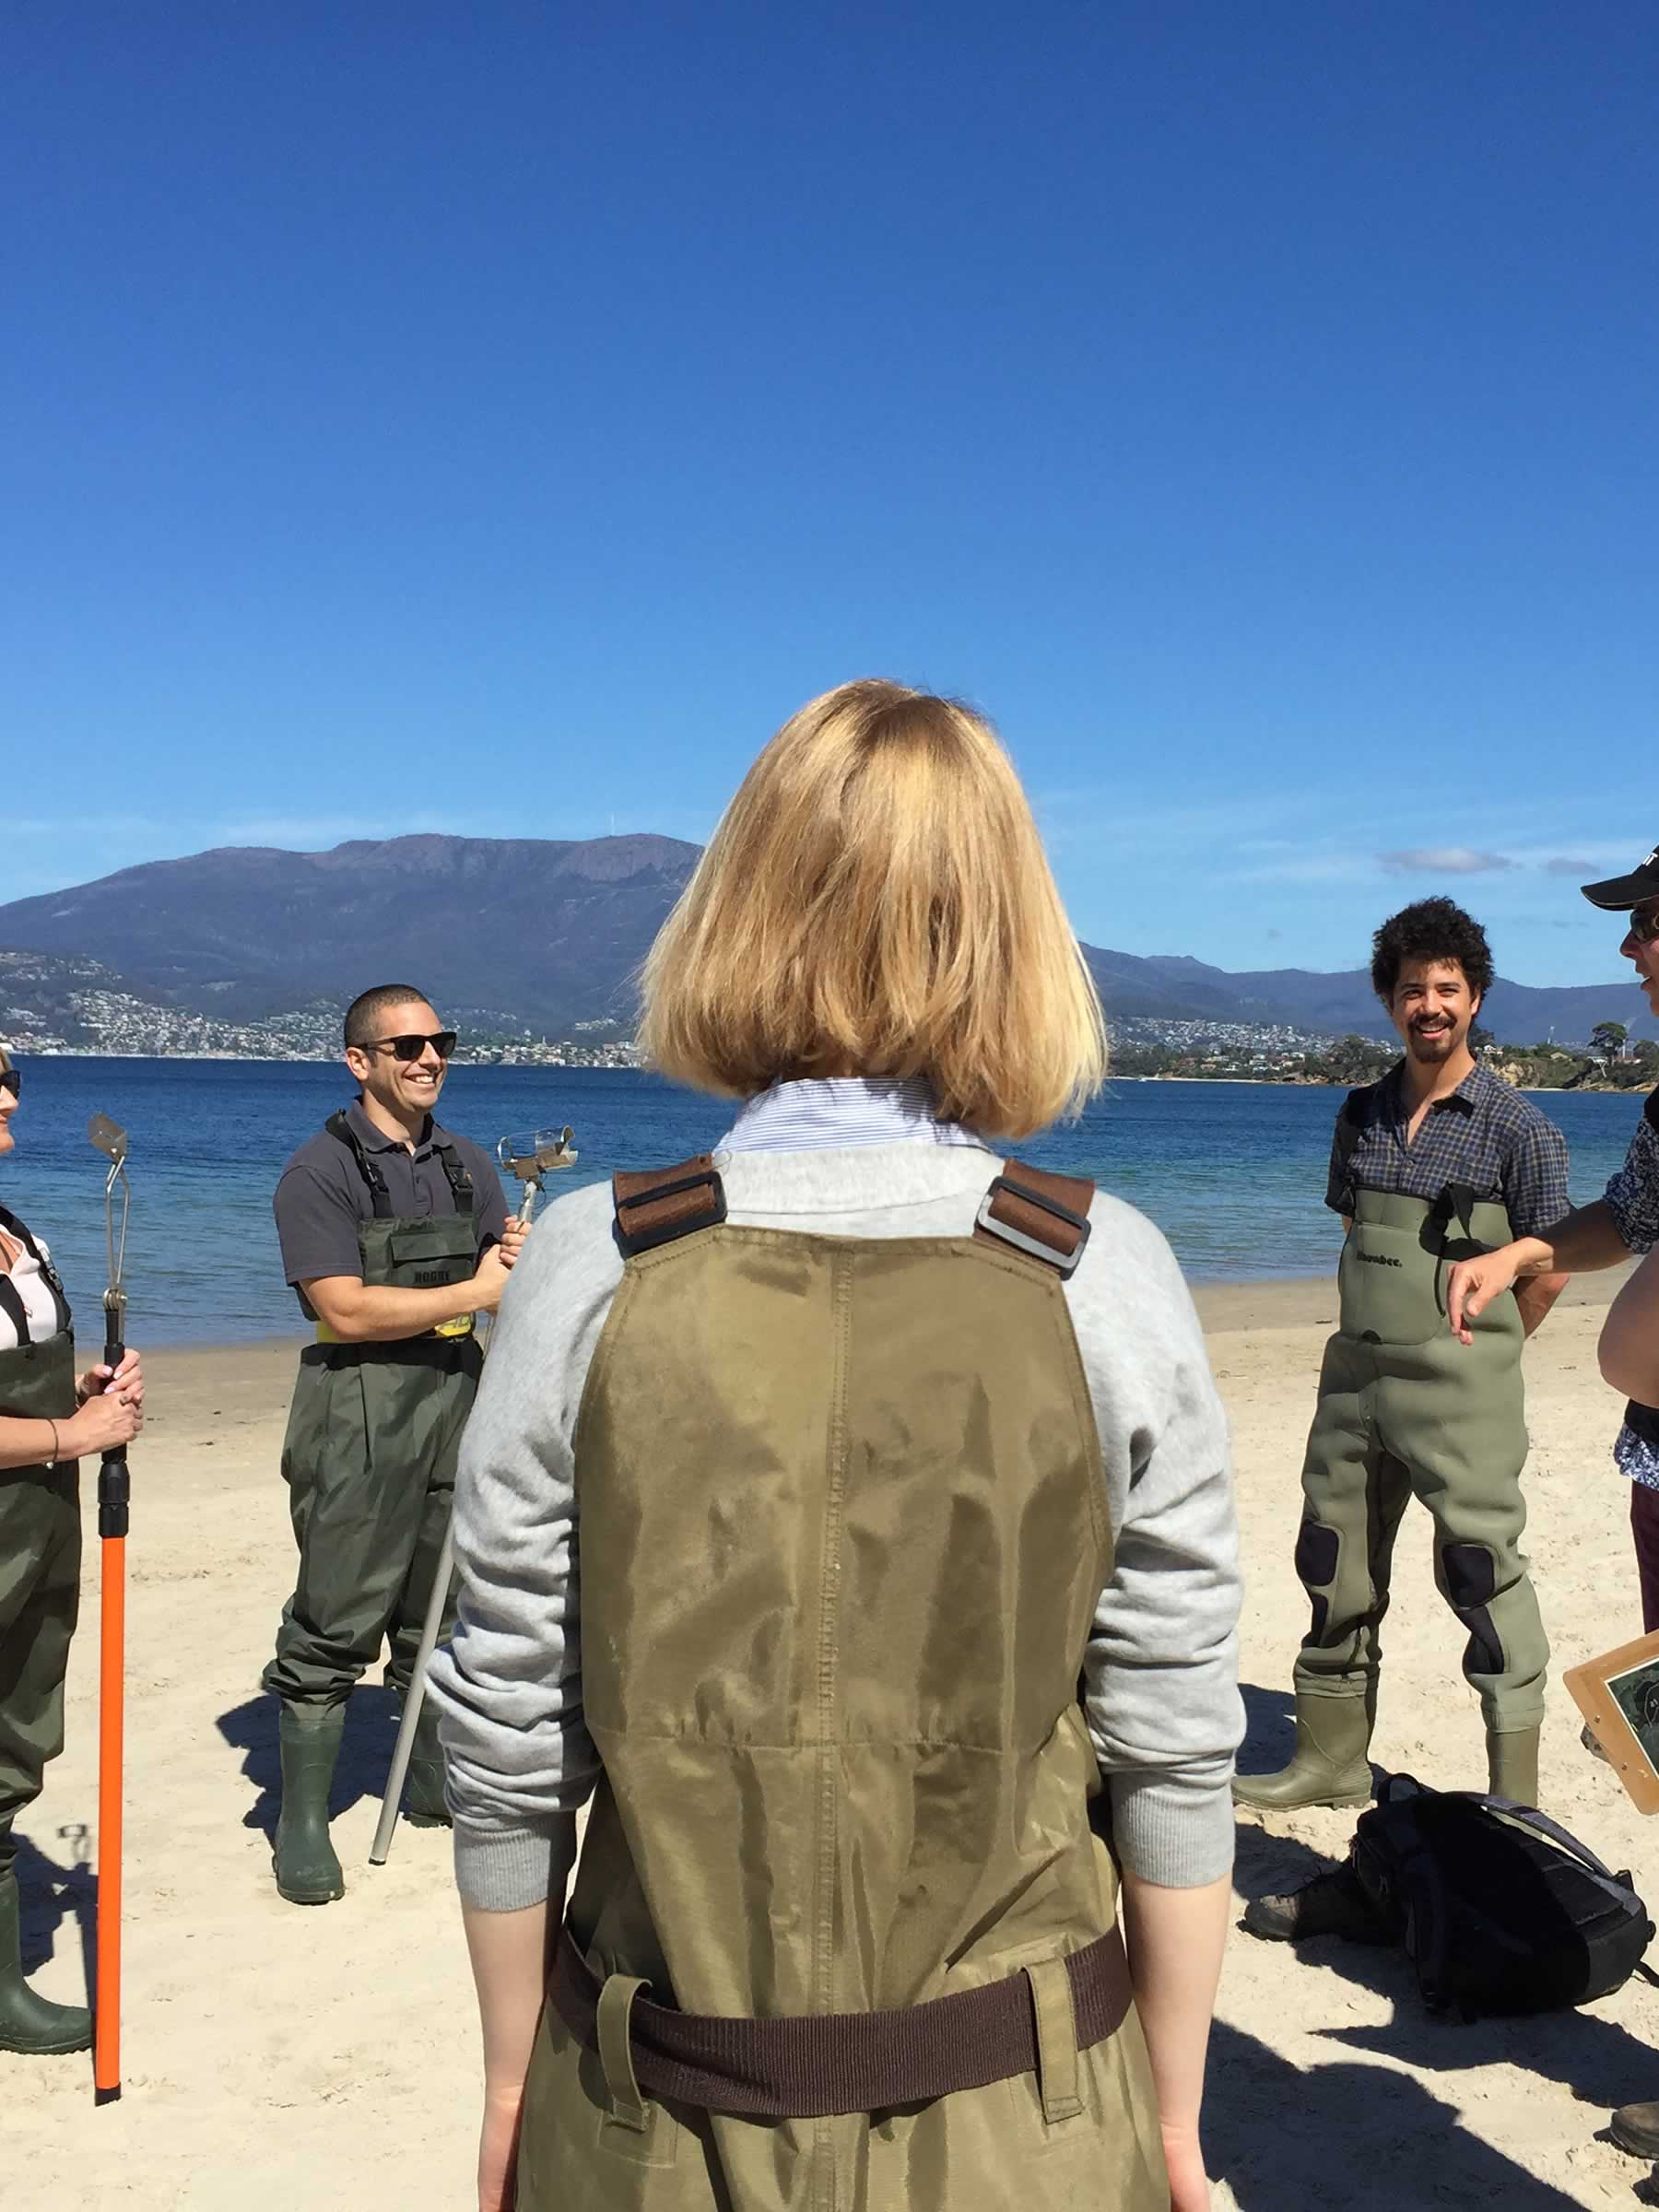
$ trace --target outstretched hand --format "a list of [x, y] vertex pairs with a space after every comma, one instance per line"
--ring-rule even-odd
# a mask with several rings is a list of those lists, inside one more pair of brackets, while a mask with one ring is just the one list
[[1446, 1305], [1450, 1328], [1465, 1346], [1472, 1344], [1472, 1324], [1494, 1300], [1513, 1288], [1519, 1270], [1513, 1244], [1453, 1265], [1448, 1281]]

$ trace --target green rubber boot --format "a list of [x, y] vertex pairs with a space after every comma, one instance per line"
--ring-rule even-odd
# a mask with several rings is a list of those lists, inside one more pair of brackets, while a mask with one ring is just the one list
[[1294, 1810], [1315, 1806], [1349, 1806], [1371, 1801], [1372, 1789], [1368, 1754], [1372, 1726], [1373, 1701], [1371, 1695], [1318, 1696], [1299, 1692], [1296, 1699], [1296, 1747], [1288, 1765], [1276, 1771], [1235, 1778], [1232, 1792], [1236, 1803], [1261, 1810]]
[[1488, 1734], [1488, 1789], [1490, 1794], [1531, 1809], [1538, 1806], [1538, 1776], [1540, 1729], [1535, 1728]]
[[451, 1826], [451, 1819], [445, 1797], [445, 1764], [438, 1733], [438, 1716], [429, 1700], [423, 1700], [417, 1725], [404, 1789], [403, 1812], [413, 1825], [424, 1827]]
[[91, 2017], [88, 2009], [53, 2003], [29, 1989], [21, 1967], [20, 1901], [15, 1872], [0, 1872], [0, 2050], [34, 2055], [65, 2054], [88, 2049], [92, 2041]]
[[327, 1833], [329, 1792], [343, 1734], [345, 1704], [317, 1710], [282, 1704], [280, 1717], [282, 1801], [272, 1856], [278, 1893], [288, 1902], [315, 1905], [339, 1900], [344, 1894], [343, 1872]]

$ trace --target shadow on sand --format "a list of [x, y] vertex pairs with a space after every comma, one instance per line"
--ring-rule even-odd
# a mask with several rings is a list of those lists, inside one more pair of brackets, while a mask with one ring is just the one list
[[73, 1922], [81, 1954], [86, 1988], [90, 1993], [95, 1982], [97, 1883], [96, 1871], [76, 1847], [82, 1840], [75, 1830], [62, 1838], [65, 1855], [61, 1863], [44, 1854], [29, 1836], [17, 1832], [16, 1873], [19, 1888], [22, 1965], [25, 1974], [31, 1974], [55, 1955], [59, 1932]]
[[[365, 1685], [355, 1690], [349, 1700], [342, 1746], [330, 1794], [330, 1819], [336, 1818], [363, 1797], [382, 1797], [397, 1734], [397, 1707], [394, 1693], [383, 1686]], [[253, 1788], [254, 1800], [243, 1817], [243, 1825], [273, 1837], [280, 1804], [280, 1771], [278, 1743], [278, 1701], [273, 1695], [261, 1694], [220, 1715], [216, 1723], [227, 1744], [244, 1754], [241, 1771]]]
[[[1522, 2212], [1578, 2203], [1463, 2128], [1455, 2110], [1394, 2065], [1334, 2062], [1302, 2070], [1235, 2028], [1217, 2023], [1205, 2133], [1212, 2171], [1232, 2185], [1241, 2212], [1300, 2202], [1379, 2206], [1406, 2201], [1402, 2163], [1427, 2181], [1416, 2201], [1471, 2206], [1499, 2203]], [[1582, 2142], [1604, 2134], [1609, 2112], [1618, 2105], [1659, 2095], [1659, 2055], [1624, 2027], [1587, 2007], [1517, 2018], [1456, 2021], [1428, 2012], [1418, 1994], [1413, 1966], [1401, 1948], [1351, 1944], [1332, 1936], [1297, 1947], [1277, 1946], [1288, 1975], [1317, 1967], [1384, 2001], [1392, 2016], [1380, 2025], [1332, 2026], [1318, 2031], [1334, 2046], [1432, 2073], [1463, 2075], [1484, 2066], [1507, 2065], [1561, 2085], [1583, 2107]], [[1294, 1888], [1337, 1863], [1295, 1839], [1274, 1834], [1246, 1818], [1238, 1823], [1235, 1884], [1245, 1900]], [[1290, 1700], [1253, 1690], [1246, 1696], [1258, 1755], [1244, 1764], [1265, 1767], [1290, 1748], [1282, 1724]], [[1636, 2160], [1630, 2176], [1634, 2200], [1659, 2203]], [[1284, 2113], [1286, 2124], [1262, 2147], [1263, 2105]], [[1363, 2175], [1349, 2197], [1345, 2177]], [[1259, 1941], [1241, 1932], [1234, 1943]]]

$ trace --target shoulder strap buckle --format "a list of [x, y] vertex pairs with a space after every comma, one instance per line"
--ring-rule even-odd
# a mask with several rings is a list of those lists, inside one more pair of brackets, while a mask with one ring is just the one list
[[470, 1172], [462, 1159], [452, 1137], [446, 1133], [440, 1134], [434, 1124], [431, 1145], [450, 1188], [457, 1214], [469, 1215], [475, 1210], [475, 1187]]
[[324, 1124], [325, 1131], [352, 1154], [363, 1181], [371, 1194], [373, 1213], [377, 1218], [389, 1218], [391, 1213], [389, 1188], [379, 1168], [371, 1159], [359, 1137], [343, 1112], [335, 1112]]
[[713, 1166], [712, 1155], [704, 1153], [669, 1169], [618, 1173], [613, 1177], [616, 1243], [626, 1259], [725, 1221], [727, 1210], [723, 1181]]
[[1067, 1277], [1074, 1272], [1091, 1234], [1088, 1208], [1096, 1186], [1088, 1180], [1055, 1175], [1012, 1160], [990, 1186], [976, 1216], [975, 1233], [997, 1239]]

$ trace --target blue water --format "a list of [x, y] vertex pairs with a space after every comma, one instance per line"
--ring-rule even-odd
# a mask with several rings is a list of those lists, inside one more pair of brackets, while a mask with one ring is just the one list
[[[0, 1199], [51, 1241], [88, 1342], [98, 1332], [96, 1303], [105, 1279], [101, 1162], [84, 1137], [88, 1115], [101, 1109], [129, 1129], [134, 1201], [127, 1267], [132, 1339], [142, 1344], [218, 1342], [299, 1331], [299, 1312], [283, 1279], [269, 1201], [282, 1161], [351, 1091], [338, 1065], [30, 1057], [14, 1131], [18, 1147], [0, 1163]], [[1332, 1266], [1340, 1230], [1322, 1203], [1337, 1090], [1296, 1087], [1121, 1082], [1111, 1087], [1077, 1124], [1021, 1148], [1038, 1164], [1088, 1175], [1151, 1215], [1194, 1277], [1314, 1275]], [[573, 1124], [582, 1163], [555, 1187], [606, 1178], [615, 1170], [667, 1163], [711, 1146], [729, 1124], [731, 1108], [633, 1071], [457, 1066], [444, 1092], [444, 1121], [490, 1148], [505, 1131]], [[1596, 1197], [1620, 1159], [1641, 1109], [1638, 1096], [1534, 1094], [1569, 1138], [1574, 1201]]]

